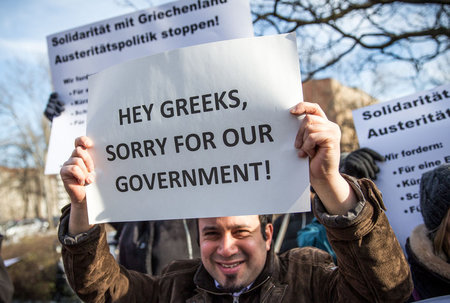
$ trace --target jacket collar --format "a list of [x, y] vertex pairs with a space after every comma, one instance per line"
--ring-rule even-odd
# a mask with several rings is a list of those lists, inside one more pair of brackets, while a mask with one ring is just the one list
[[[260, 287], [264, 284], [278, 271], [279, 263], [278, 257], [275, 256], [273, 249], [273, 245], [271, 245], [271, 249], [267, 252], [267, 256], [265, 265], [262, 271], [253, 283], [251, 287], [245, 293], [252, 291]], [[201, 263], [194, 276], [194, 282], [198, 288], [213, 294], [229, 294], [217, 288], [213, 279]]]
[[427, 233], [428, 231], [423, 223], [415, 228], [412, 232], [410, 236], [410, 246], [412, 251], [415, 255], [418, 260], [428, 268], [432, 271], [446, 278], [446, 279], [450, 279], [450, 264], [443, 260], [441, 258], [434, 254], [431, 240], [428, 238]]

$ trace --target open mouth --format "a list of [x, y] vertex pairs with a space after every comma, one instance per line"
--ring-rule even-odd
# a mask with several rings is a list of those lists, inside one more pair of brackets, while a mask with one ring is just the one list
[[243, 261], [239, 261], [241, 262], [238, 262], [230, 264], [219, 263], [220, 265], [221, 266], [225, 268], [234, 268], [238, 266], [243, 263]]

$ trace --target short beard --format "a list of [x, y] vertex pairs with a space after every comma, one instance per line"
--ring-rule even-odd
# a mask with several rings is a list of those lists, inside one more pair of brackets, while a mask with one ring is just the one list
[[246, 287], [248, 285], [233, 285], [236, 279], [237, 279], [237, 275], [230, 275], [226, 277], [225, 285], [220, 285], [222, 291], [229, 293], [235, 293], [240, 291]]

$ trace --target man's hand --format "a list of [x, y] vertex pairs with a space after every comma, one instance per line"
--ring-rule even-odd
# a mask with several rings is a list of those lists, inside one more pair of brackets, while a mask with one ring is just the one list
[[49, 121], [52, 121], [54, 117], [56, 117], [60, 115], [64, 110], [64, 104], [58, 97], [57, 93], [55, 92], [54, 92], [50, 94], [47, 105], [44, 111], [44, 115], [48, 118]]
[[85, 186], [93, 182], [94, 166], [93, 160], [87, 150], [93, 146], [93, 142], [87, 137], [83, 136], [76, 139], [75, 142], [75, 148], [70, 158], [63, 165], [60, 171], [60, 174], [66, 190], [70, 197], [71, 201], [71, 212], [69, 224], [69, 233], [73, 235], [86, 231], [91, 227], [88, 223]]
[[341, 133], [338, 125], [328, 120], [325, 114], [317, 103], [300, 102], [295, 108], [291, 109], [291, 113], [297, 115], [305, 115], [295, 140], [295, 147], [299, 149], [299, 156], [304, 157], [309, 156], [310, 160], [310, 174], [312, 179], [325, 180], [332, 174], [339, 174], [340, 144]]
[[320, 198], [329, 213], [334, 214], [342, 215], [355, 206], [356, 202], [356, 197], [350, 186], [339, 173], [340, 147], [340, 141], [341, 135], [339, 126], [328, 120], [325, 114], [318, 104], [306, 102], [301, 102], [291, 109], [291, 113], [295, 115], [305, 115], [295, 140], [295, 147], [299, 149], [299, 157], [309, 157], [310, 163], [310, 181], [312, 186]]

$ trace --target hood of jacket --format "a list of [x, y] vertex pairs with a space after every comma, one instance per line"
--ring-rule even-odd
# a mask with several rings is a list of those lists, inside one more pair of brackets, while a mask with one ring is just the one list
[[433, 247], [432, 243], [427, 234], [428, 230], [424, 224], [420, 224], [412, 232], [410, 236], [410, 247], [412, 251], [420, 262], [433, 272], [447, 279], [450, 279], [450, 263], [448, 263], [436, 255], [435, 255], [433, 251]]

